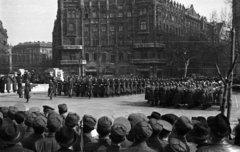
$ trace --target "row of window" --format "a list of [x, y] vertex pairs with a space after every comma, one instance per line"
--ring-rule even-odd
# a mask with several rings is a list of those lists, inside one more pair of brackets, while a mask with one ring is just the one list
[[[104, 18], [111, 17], [109, 18], [120, 17], [124, 17], [124, 12], [118, 12], [117, 14], [113, 12], [110, 12], [108, 16], [106, 12], [99, 12], [101, 13], [94, 11], [91, 13], [87, 12], [86, 11], [84, 15], [86, 20], [87, 18], [91, 17], [92, 18], [102, 17], [100, 18]], [[127, 11], [126, 16], [128, 17], [132, 17], [132, 13], [131, 11]], [[99, 17], [98, 15], [99, 13]]]
[[[93, 32], [97, 32], [98, 30], [98, 25], [96, 24], [92, 26], [92, 30]], [[107, 26], [104, 24], [102, 24], [101, 27], [101, 31], [104, 32], [107, 30]], [[109, 27], [109, 31], [113, 32], [114, 30], [115, 32], [115, 25], [111, 24]], [[120, 32], [124, 30], [124, 26], [123, 25], [119, 25], [118, 27], [118, 31]], [[84, 30], [85, 32], [89, 32], [90, 30], [89, 29], [89, 25], [85, 25]], [[127, 31], [131, 31], [132, 29], [132, 25], [128, 25], [127, 27]]]
[[95, 38], [94, 38], [91, 40], [88, 39], [88, 38], [84, 40], [85, 47], [86, 46], [90, 46], [90, 45], [94, 46], [98, 46], [99, 44], [100, 43], [100, 44], [104, 46], [107, 45], [116, 45], [114, 44], [123, 45], [132, 45], [132, 39], [131, 37], [127, 37], [125, 41], [123, 37], [119, 37], [117, 43], [116, 42], [115, 38], [111, 37], [110, 36], [109, 41], [108, 43], [106, 38], [102, 38], [100, 42], [99, 42], [99, 39]]
[[[93, 53], [93, 56], [92, 54], [88, 53], [85, 53], [85, 59], [88, 61], [98, 61], [98, 55], [97, 53]], [[123, 53], [119, 53], [119, 61], [128, 60], [130, 56], [128, 54], [127, 58], [124, 58], [124, 54]], [[106, 53], [102, 53], [101, 56], [103, 62], [104, 62], [108, 61], [108, 55]], [[113, 62], [117, 61], [116, 60], [115, 55], [111, 54], [109, 55], [110, 59], [109, 61]], [[92, 55], [92, 57], [90, 56]]]

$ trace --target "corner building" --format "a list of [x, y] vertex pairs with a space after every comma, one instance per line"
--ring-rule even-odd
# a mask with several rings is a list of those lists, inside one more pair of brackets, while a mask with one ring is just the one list
[[[66, 74], [79, 74], [81, 70], [87, 75], [91, 74], [92, 76], [101, 75], [129, 76], [150, 77], [166, 77], [165, 72], [167, 69], [168, 57], [166, 47], [164, 43], [167, 37], [173, 40], [177, 40], [187, 39], [188, 36], [194, 34], [198, 35], [207, 31], [202, 27], [209, 23], [205, 19], [195, 12], [193, 6], [187, 9], [182, 4], [168, 0], [58, 0], [58, 7], [57, 18], [55, 21], [53, 32], [53, 54], [54, 66], [63, 69]], [[79, 66], [82, 60], [88, 61], [84, 67]]]

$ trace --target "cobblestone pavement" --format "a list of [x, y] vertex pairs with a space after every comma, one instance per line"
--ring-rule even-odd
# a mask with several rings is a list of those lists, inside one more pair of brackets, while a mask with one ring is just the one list
[[[218, 114], [220, 112], [218, 111], [219, 107], [218, 106], [214, 106], [206, 110], [202, 110], [198, 107], [190, 110], [185, 108], [177, 109], [172, 108], [152, 107], [144, 99], [144, 94], [139, 95], [123, 96], [119, 97], [99, 98], [93, 98], [89, 99], [87, 98], [75, 97], [71, 98], [64, 96], [59, 96], [52, 99], [54, 100], [50, 100], [45, 93], [39, 94], [32, 94], [32, 96], [29, 103], [25, 103], [26, 99], [20, 98], [16, 95], [10, 95], [0, 96], [0, 106], [9, 106], [13, 105], [17, 103], [23, 103], [27, 108], [36, 106], [42, 108], [43, 105], [49, 105], [57, 110], [57, 105], [65, 102], [68, 106], [69, 111], [78, 113], [81, 117], [85, 114], [90, 114], [98, 118], [104, 115], [106, 115], [114, 119], [119, 116], [127, 117], [131, 113], [143, 113], [147, 116], [151, 114], [152, 111], [156, 111], [162, 114], [173, 113], [179, 116], [184, 115], [188, 116], [190, 118], [196, 116], [203, 116], [207, 117], [209, 116]], [[240, 93], [235, 92], [232, 99], [233, 103], [231, 115], [231, 122], [236, 122], [237, 115], [240, 115]]]

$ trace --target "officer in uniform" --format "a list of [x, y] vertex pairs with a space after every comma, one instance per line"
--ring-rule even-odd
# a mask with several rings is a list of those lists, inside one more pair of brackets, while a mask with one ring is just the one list
[[23, 98], [23, 92], [22, 79], [20, 78], [18, 82], [18, 88], [17, 92], [19, 96], [19, 98]]
[[57, 91], [59, 96], [61, 96], [61, 95], [63, 88], [63, 83], [61, 79], [58, 79], [57, 84], [58, 82], [57, 87]]
[[53, 82], [50, 78], [48, 91], [48, 95], [50, 98], [50, 100], [52, 100], [53, 92], [54, 83]]
[[25, 99], [27, 99], [26, 103], [28, 103], [31, 96], [30, 94], [31, 90], [31, 88], [29, 80], [27, 79], [25, 84], [24, 93]]
[[15, 76], [13, 78], [13, 85], [12, 83], [13, 87], [13, 92], [16, 92], [17, 90], [17, 80]]

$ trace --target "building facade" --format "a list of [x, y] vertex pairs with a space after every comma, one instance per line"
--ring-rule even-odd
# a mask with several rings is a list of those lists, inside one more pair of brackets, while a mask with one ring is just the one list
[[[178, 40], [188, 40], [190, 36], [200, 37], [200, 35], [206, 35], [211, 25], [207, 22], [206, 18], [199, 15], [194, 9], [192, 4], [189, 9], [177, 2], [169, 0], [58, 0], [58, 7], [57, 18], [55, 21], [53, 32], [53, 54], [54, 66], [63, 69], [66, 74], [78, 74], [82, 70], [84, 73], [94, 75], [136, 76], [143, 77], [166, 77], [165, 71], [168, 67], [168, 51], [165, 44], [166, 41], [171, 42]], [[80, 62], [85, 59], [87, 62], [84, 68], [80, 66]]]
[[8, 60], [9, 62], [9, 57], [7, 51], [8, 53], [8, 36], [7, 31], [3, 26], [3, 24], [1, 20], [0, 23], [0, 74], [7, 74], [9, 72], [9, 68], [7, 67], [9, 67]]
[[37, 41], [39, 42], [30, 42], [20, 43], [12, 48], [12, 61], [11, 65], [12, 71], [16, 72], [20, 69], [24, 69], [30, 71], [34, 70], [37, 73], [42, 73], [49, 68], [52, 68], [52, 43], [50, 42], [43, 42]]

